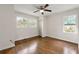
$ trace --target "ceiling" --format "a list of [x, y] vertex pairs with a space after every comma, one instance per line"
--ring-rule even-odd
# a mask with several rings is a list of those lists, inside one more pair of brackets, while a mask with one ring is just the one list
[[[45, 4], [15, 4], [14, 6], [16, 11], [28, 14], [36, 16], [41, 16], [41, 13], [40, 12], [34, 13], [33, 12], [37, 10], [36, 6], [37, 7], [44, 5]], [[45, 12], [44, 16], [45, 15], [51, 15], [49, 14], [56, 13], [65, 11], [79, 7], [79, 4], [50, 4], [50, 6], [46, 8], [52, 10], [52, 12], [51, 13], [49, 12]]]

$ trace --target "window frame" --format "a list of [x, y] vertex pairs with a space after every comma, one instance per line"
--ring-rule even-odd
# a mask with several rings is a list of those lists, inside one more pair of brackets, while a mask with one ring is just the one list
[[[32, 24], [30, 24], [31, 18], [23, 17], [23, 16], [16, 16], [16, 20], [17, 22], [16, 22], [17, 23], [16, 26], [18, 29], [25, 29], [25, 28], [36, 28], [38, 25], [37, 25], [37, 19], [31, 19], [34, 20], [33, 23], [35, 23], [36, 25], [33, 26], [31, 26]], [[17, 17], [22, 18], [22, 20], [25, 19], [29, 22], [29, 24], [27, 24], [27, 26], [24, 25], [24, 27], [20, 27], [20, 26], [18, 26], [18, 20], [17, 20]], [[29, 21], [28, 20], [29, 20]], [[36, 23], [35, 22], [36, 22]]]
[[[65, 33], [69, 33], [73, 34], [74, 33], [78, 33], [78, 15], [77, 14], [73, 14], [71, 15], [64, 16], [63, 21], [63, 32]], [[64, 28], [65, 24], [64, 25], [65, 18], [69, 17], [70, 16], [74, 16], [75, 15], [76, 17], [76, 21], [75, 19], [76, 23], [75, 25], [76, 29], [75, 27], [75, 32], [65, 32]]]

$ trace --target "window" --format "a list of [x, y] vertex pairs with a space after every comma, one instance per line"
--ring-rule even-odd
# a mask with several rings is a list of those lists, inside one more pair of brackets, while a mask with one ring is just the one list
[[69, 32], [73, 33], [74, 31], [74, 34], [77, 30], [76, 29], [76, 15], [73, 15], [65, 17], [64, 22], [64, 32]]
[[18, 15], [17, 20], [17, 28], [24, 28], [29, 27], [33, 28], [37, 26], [37, 20], [35, 19], [28, 19], [23, 17], [19, 17]]

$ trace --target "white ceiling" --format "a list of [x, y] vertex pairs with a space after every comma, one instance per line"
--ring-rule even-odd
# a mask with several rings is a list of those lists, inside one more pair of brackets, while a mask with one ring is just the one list
[[[35, 7], [38, 7], [42, 5], [45, 5], [43, 4], [15, 4], [14, 7], [15, 5], [15, 9], [16, 11], [25, 13], [36, 16], [41, 16], [41, 13], [40, 12], [34, 13], [32, 13], [38, 9]], [[61, 12], [65, 11], [79, 7], [79, 4], [50, 4], [50, 6], [46, 8], [52, 10], [52, 12], [51, 13], [49, 12], [45, 12], [44, 16], [45, 15], [50, 15], [48, 14]]]

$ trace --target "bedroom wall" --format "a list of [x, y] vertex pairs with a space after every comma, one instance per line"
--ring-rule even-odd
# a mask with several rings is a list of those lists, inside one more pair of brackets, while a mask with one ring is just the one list
[[46, 21], [45, 16], [40, 16], [39, 19], [39, 35], [43, 37], [47, 36], [46, 35], [46, 27], [47, 29], [46, 25]]
[[[37, 27], [35, 28], [29, 28], [31, 27], [23, 28], [17, 28], [17, 32], [16, 35], [17, 33], [17, 37], [16, 41], [19, 40], [21, 40], [25, 38], [29, 38], [32, 37], [40, 35], [39, 34], [38, 29], [38, 25], [37, 23]], [[19, 12], [16, 11], [15, 14], [16, 12], [16, 17], [19, 16], [24, 17], [28, 19], [35, 20], [37, 20], [38, 23], [38, 18], [39, 17], [37, 17], [30, 15]], [[17, 21], [17, 20], [16, 19], [16, 21]], [[16, 26], [17, 26], [17, 25], [16, 24]]]
[[63, 26], [64, 16], [73, 15], [77, 15], [77, 27], [78, 31], [79, 29], [79, 8], [77, 8], [63, 12], [58, 13], [54, 13], [48, 16], [46, 16], [47, 22], [45, 25], [47, 26], [47, 36], [55, 38], [57, 38], [68, 41], [72, 42], [77, 43], [79, 42], [79, 31], [77, 33], [64, 33], [63, 30]]
[[8, 48], [15, 46], [15, 45], [10, 42], [10, 40], [15, 41], [16, 39], [16, 24], [14, 10], [14, 6], [9, 4], [8, 6], [8, 4], [6, 5], [7, 4], [3, 5], [4, 4], [0, 5], [0, 50]]

